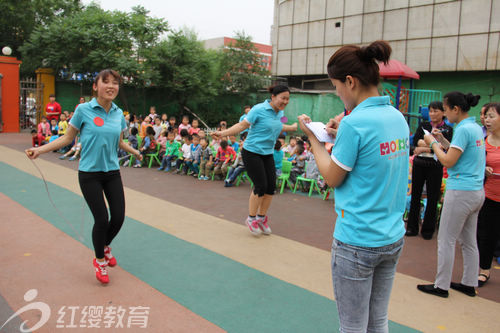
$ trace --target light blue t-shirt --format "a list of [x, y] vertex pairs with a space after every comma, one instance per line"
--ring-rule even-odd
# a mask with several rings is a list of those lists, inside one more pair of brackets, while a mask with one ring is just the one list
[[280, 150], [273, 150], [273, 156], [275, 164], [275, 168], [277, 169], [281, 169], [282, 167], [282, 163], [284, 156], [284, 152]]
[[249, 131], [246, 139], [243, 145], [244, 149], [251, 152], [262, 155], [272, 155], [276, 141], [282, 130], [283, 126], [281, 119], [284, 115], [283, 111], [276, 112], [269, 103], [270, 100], [266, 100], [265, 102], [255, 105], [246, 116], [244, 120], [250, 123]]
[[95, 98], [89, 102], [78, 105], [73, 116], [70, 121], [70, 125], [80, 131], [80, 141], [82, 146], [79, 170], [86, 172], [106, 172], [115, 170], [119, 170], [118, 156], [117, 154], [120, 137], [123, 130], [126, 129], [126, 122], [122, 110], [113, 103], [108, 113], [100, 106]]
[[455, 126], [452, 140], [449, 146], [459, 149], [462, 153], [455, 165], [448, 169], [447, 189], [467, 191], [474, 191], [483, 189], [484, 173], [486, 164], [485, 145], [484, 139], [481, 128], [475, 121], [475, 117], [470, 117], [463, 120]]
[[354, 109], [351, 114], [343, 118], [339, 127], [335, 145], [332, 150], [332, 160], [340, 167], [348, 172], [342, 184], [335, 189], [335, 209], [338, 215], [334, 233], [334, 238], [347, 244], [364, 247], [380, 247], [394, 243], [404, 236], [405, 231], [403, 219], [405, 208], [409, 169], [409, 128], [402, 114], [391, 105], [389, 96], [369, 97]]

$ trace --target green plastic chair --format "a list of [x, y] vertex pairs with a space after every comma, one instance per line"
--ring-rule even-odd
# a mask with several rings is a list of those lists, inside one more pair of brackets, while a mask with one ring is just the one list
[[[130, 156], [129, 161], [129, 165], [128, 165], [130, 168], [135, 160], [135, 156], [134, 155], [129, 153]], [[137, 140], [138, 144], [138, 149], [141, 146], [142, 142], [142, 138], [138, 135], [136, 135]]]
[[312, 179], [300, 176], [298, 176], [295, 183], [294, 190], [293, 188], [293, 193], [296, 193], [297, 186], [299, 185], [299, 182], [306, 183], [310, 183], [310, 187], [309, 191], [308, 196], [311, 197], [312, 193], [315, 188], [319, 195], [320, 193], [321, 195], [321, 191], [319, 187], [316, 179]]
[[277, 186], [280, 187], [280, 194], [282, 194], [284, 190], [285, 185], [287, 184], [290, 189], [292, 190], [292, 186], [289, 182], [290, 173], [292, 168], [292, 162], [283, 159], [282, 164], [282, 173], [277, 179]]
[[334, 190], [330, 187], [328, 187], [324, 192], [323, 200], [327, 200], [329, 198], [330, 194], [331, 190], [332, 191]]
[[149, 153], [145, 155], [146, 160], [148, 157], [149, 159], [148, 168], [151, 168], [153, 160], [157, 160], [155, 161], [159, 164], [157, 165], [161, 165], [161, 161], [159, 159], [159, 154], [161, 147], [161, 146], [158, 142], [156, 146], [156, 151], [153, 153]]
[[247, 171], [243, 171], [240, 175], [239, 174], [236, 180], [236, 186], [239, 186], [241, 182], [245, 182], [247, 179], [249, 182], [251, 187], [253, 187], [253, 183], [249, 176], [248, 177]]

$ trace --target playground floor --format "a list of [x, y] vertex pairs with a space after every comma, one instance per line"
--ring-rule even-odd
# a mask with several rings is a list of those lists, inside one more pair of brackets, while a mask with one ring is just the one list
[[[109, 269], [110, 283], [104, 287], [95, 279], [92, 264], [93, 254], [91, 238], [92, 219], [81, 195], [77, 179], [77, 163], [58, 160], [59, 154], [49, 153], [35, 161], [46, 179], [57, 210], [50, 203], [41, 177], [33, 163], [24, 156], [23, 150], [31, 144], [31, 135], [1, 133], [0, 138], [0, 271], [0, 332], [19, 332], [21, 323], [27, 320], [27, 328], [39, 324], [32, 332], [83, 332], [93, 327], [105, 332], [338, 332], [338, 320], [331, 281], [330, 250], [335, 218], [334, 201], [287, 192], [275, 196], [269, 215], [273, 235], [254, 238], [244, 225], [250, 188], [248, 184], [226, 189], [220, 181], [199, 181], [191, 177], [163, 173], [152, 169], [121, 168], [127, 204], [125, 225], [112, 245], [119, 266]], [[436, 238], [426, 241], [419, 237], [407, 238], [398, 267], [389, 310], [390, 332], [497, 332], [500, 309], [500, 265], [493, 265], [491, 280], [472, 298], [451, 290], [449, 298], [443, 299], [417, 292], [416, 284], [433, 281], [436, 267]], [[462, 267], [460, 251], [457, 246], [453, 280], [459, 281]]]

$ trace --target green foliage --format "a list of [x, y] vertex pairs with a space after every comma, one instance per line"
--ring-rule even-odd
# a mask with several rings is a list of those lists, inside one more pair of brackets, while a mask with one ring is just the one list
[[147, 16], [148, 12], [142, 7], [134, 7], [132, 13], [126, 13], [118, 11], [105, 11], [95, 4], [91, 4], [79, 12], [69, 16], [55, 17], [49, 24], [36, 27], [32, 33], [29, 40], [21, 47], [22, 55], [27, 67], [32, 70], [41, 66], [54, 68], [58, 73], [61, 69], [69, 73], [93, 73], [105, 68], [114, 68], [127, 78], [129, 83], [143, 86], [152, 80], [150, 64], [147, 60], [160, 35], [168, 29], [167, 23], [161, 19], [157, 19]]
[[222, 83], [222, 87], [224, 91], [244, 94], [258, 91], [264, 87], [269, 81], [270, 74], [268, 70], [261, 65], [261, 58], [256, 48], [252, 42], [252, 39], [243, 32], [237, 32], [235, 39], [235, 43], [222, 50], [220, 68], [220, 74]]
[[1, 43], [0, 47], [7, 46], [11, 47], [13, 51], [12, 56], [17, 57], [21, 55], [19, 49], [28, 38], [33, 30], [37, 26], [45, 26], [51, 23], [53, 19], [66, 16], [81, 11], [82, 7], [80, 0], [2, 0], [0, 3], [0, 39]]
[[151, 61], [154, 69], [156, 78], [155, 82], [158, 86], [166, 88], [171, 99], [175, 100], [181, 108], [193, 99], [200, 103], [208, 102], [213, 96], [217, 95], [217, 91], [214, 83], [216, 75], [216, 61], [215, 63], [216, 55], [204, 49], [202, 43], [197, 40], [196, 34], [188, 30], [179, 30], [171, 33], [166, 41], [160, 42], [158, 46], [153, 49]]

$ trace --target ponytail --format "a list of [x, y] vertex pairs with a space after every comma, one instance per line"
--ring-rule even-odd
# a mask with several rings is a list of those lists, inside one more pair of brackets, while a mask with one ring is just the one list
[[347, 74], [348, 75], [358, 78], [363, 85], [368, 86], [372, 85], [377, 86], [380, 81], [379, 67], [377, 61], [387, 64], [390, 58], [392, 49], [388, 43], [382, 40], [371, 43], [370, 45], [361, 47], [353, 45], [348, 45], [344, 46], [334, 53], [329, 60], [327, 67], [328, 74], [331, 79], [336, 79], [345, 82]]
[[444, 97], [444, 102], [451, 108], [458, 107], [464, 112], [469, 112], [470, 108], [475, 106], [479, 103], [480, 95], [474, 95], [471, 93], [466, 94], [456, 91], [447, 93]]

